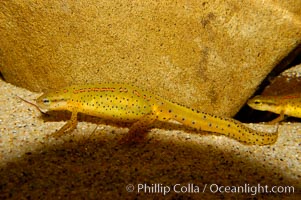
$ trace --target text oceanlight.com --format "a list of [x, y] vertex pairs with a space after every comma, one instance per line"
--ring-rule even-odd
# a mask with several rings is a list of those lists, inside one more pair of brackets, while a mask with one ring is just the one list
[[293, 186], [273, 186], [263, 185], [259, 184], [255, 185], [246, 184], [238, 186], [224, 186], [216, 184], [211, 184], [199, 185], [191, 183], [186, 184], [182, 184], [166, 185], [157, 183], [155, 184], [147, 184], [142, 184], [136, 184], [138, 185], [128, 184], [125, 189], [129, 192], [145, 193], [152, 194], [159, 194], [166, 195], [170, 193], [203, 193], [207, 192], [214, 193], [231, 193], [256, 195], [257, 194], [266, 194], [270, 193], [279, 194], [293, 194], [295, 190]]

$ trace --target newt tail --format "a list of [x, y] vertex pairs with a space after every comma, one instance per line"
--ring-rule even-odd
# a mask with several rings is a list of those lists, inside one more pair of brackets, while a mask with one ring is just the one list
[[[266, 145], [270, 145], [276, 142], [278, 137], [278, 131], [272, 133], [256, 131], [246, 126], [240, 122], [231, 118], [226, 118], [188, 108], [174, 103], [168, 102], [163, 102], [166, 104], [157, 110], [157, 118], [161, 121], [165, 121], [171, 119], [175, 120], [187, 126], [200, 130], [219, 133], [231, 138], [233, 138], [243, 143], [248, 144]], [[160, 113], [164, 113], [162, 117]], [[169, 107], [171, 109], [165, 109]]]

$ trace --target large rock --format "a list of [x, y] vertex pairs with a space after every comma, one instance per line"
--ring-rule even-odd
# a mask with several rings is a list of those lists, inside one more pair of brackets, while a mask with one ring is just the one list
[[231, 116], [235, 114], [261, 81], [274, 66], [301, 42], [301, 24], [300, 19], [301, 1], [290, 4], [286, 2], [281, 4], [271, 0], [261, 1], [242, 1], [238, 0], [218, 1], [172, 1], [168, 0], [156, 1], [88, 1], [80, 0], [76, 1], [68, 0], [62, 1], [0, 0], [0, 70], [6, 81], [36, 91], [40, 91], [72, 84], [109, 81], [131, 82], [151, 90], [171, 100], [212, 113]]

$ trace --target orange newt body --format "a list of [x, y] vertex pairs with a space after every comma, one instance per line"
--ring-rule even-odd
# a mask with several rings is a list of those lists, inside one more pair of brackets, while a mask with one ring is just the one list
[[189, 108], [167, 100], [159, 96], [153, 94], [143, 89], [138, 88], [132, 85], [113, 83], [105, 83], [103, 84], [95, 84], [71, 86], [54, 92], [46, 93], [37, 99], [37, 104], [41, 109], [56, 110], [69, 110], [72, 114], [71, 119], [58, 131], [53, 135], [57, 136], [61, 135], [65, 132], [73, 130], [77, 124], [77, 114], [80, 112], [89, 115], [100, 117], [106, 119], [125, 122], [129, 122], [133, 123], [129, 131], [129, 135], [135, 135], [148, 128], [155, 120], [164, 121], [175, 120], [182, 124], [196, 129], [201, 130], [219, 133], [235, 139], [241, 142], [248, 144], [267, 145], [275, 143], [278, 133], [268, 133], [256, 131], [231, 118], [225, 118], [202, 112]]

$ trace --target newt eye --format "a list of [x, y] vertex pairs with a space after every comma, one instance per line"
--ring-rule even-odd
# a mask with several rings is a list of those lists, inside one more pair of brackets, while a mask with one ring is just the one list
[[50, 100], [46, 98], [45, 98], [42, 100], [45, 105], [48, 105], [50, 102]]
[[257, 104], [261, 104], [261, 102], [259, 101], [254, 101], [254, 104], [259, 105]]

